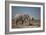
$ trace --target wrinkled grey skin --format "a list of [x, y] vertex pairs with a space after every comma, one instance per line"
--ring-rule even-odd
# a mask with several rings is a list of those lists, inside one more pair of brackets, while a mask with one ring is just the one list
[[31, 23], [30, 22], [31, 19], [29, 15], [21, 15], [23, 16], [19, 16], [15, 18], [14, 19], [13, 23], [18, 26], [22, 26], [20, 25], [24, 26], [22, 25], [27, 26]]

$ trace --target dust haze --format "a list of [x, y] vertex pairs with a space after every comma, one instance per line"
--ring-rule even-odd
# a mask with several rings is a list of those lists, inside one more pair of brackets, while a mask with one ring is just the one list
[[16, 14], [16, 16], [14, 17], [12, 17], [12, 28], [35, 28], [38, 27], [36, 28], [40, 27], [40, 20], [41, 19], [37, 20], [31, 16], [27, 14]]

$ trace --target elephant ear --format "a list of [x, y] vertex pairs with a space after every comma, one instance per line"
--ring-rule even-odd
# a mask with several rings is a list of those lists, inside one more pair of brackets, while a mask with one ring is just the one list
[[34, 20], [34, 18], [31, 19]]

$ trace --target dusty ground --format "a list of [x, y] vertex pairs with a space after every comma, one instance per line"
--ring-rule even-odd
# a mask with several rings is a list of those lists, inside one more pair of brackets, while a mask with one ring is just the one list
[[29, 25], [28, 24], [26, 25], [23, 24], [19, 25], [20, 24], [16, 25], [16, 23], [12, 23], [12, 28], [33, 28], [40, 27], [40, 21], [38, 20], [33, 20], [35, 21], [31, 21]]
[[12, 19], [12, 28], [31, 28], [40, 27], [40, 20], [34, 20], [30, 19], [30, 17], [26, 15], [26, 17], [24, 16], [25, 17], [22, 16], [16, 19]]

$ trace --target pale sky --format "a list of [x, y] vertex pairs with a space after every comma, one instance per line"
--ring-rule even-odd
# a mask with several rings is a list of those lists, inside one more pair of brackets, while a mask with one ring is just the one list
[[36, 19], [40, 19], [40, 8], [38, 7], [24, 7], [16, 6], [12, 6], [12, 16], [14, 16], [18, 13], [24, 14], [28, 14], [32, 16], [32, 17]]

